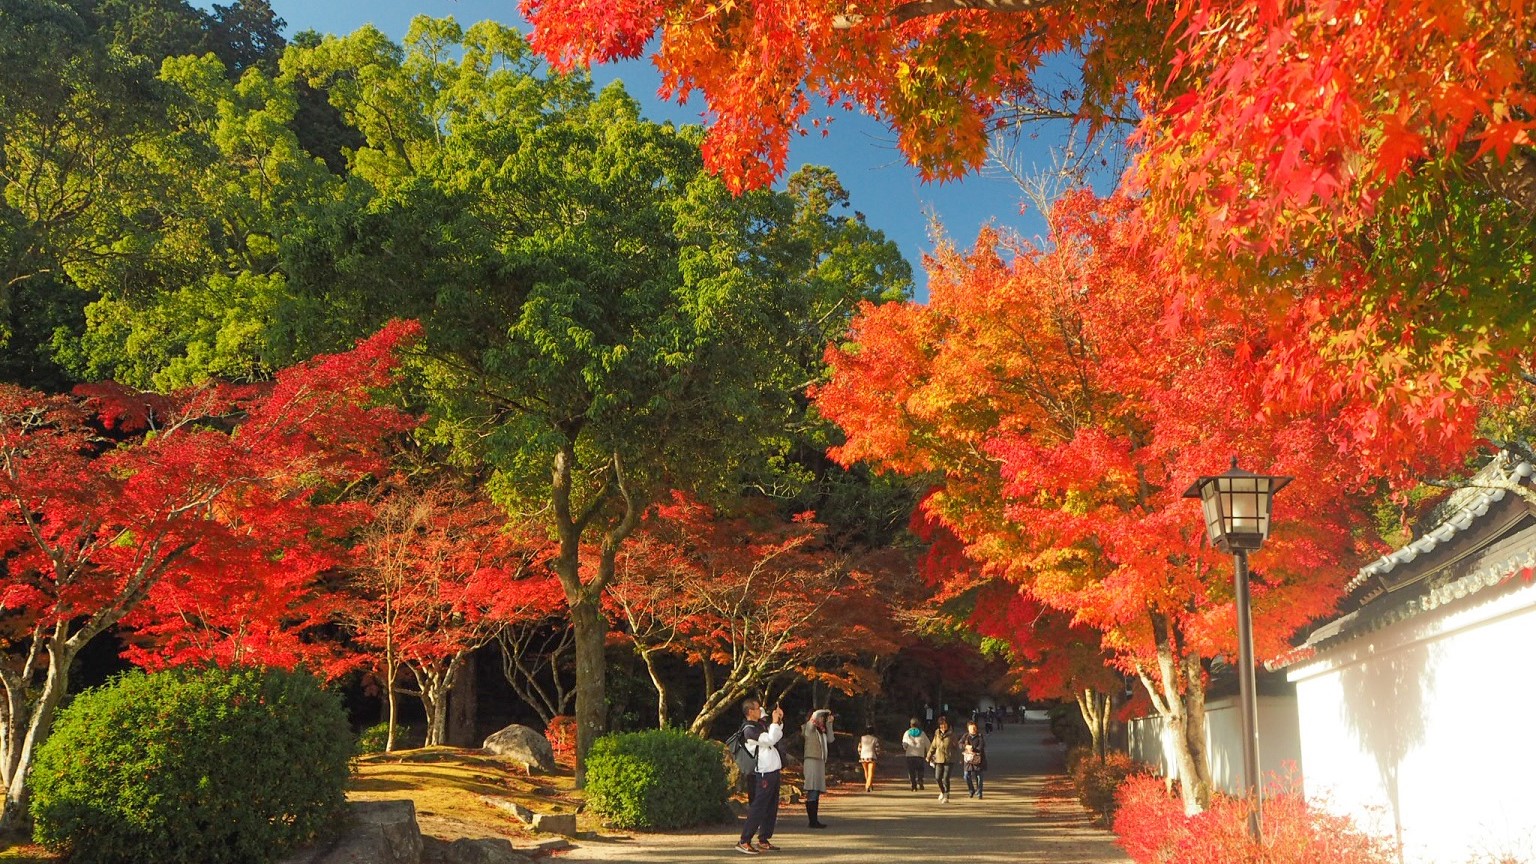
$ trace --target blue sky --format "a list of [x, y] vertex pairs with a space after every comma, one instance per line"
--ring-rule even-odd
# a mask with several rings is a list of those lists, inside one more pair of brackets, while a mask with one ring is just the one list
[[[815, 133], [795, 141], [790, 150], [788, 172], [804, 164], [824, 164], [835, 170], [850, 194], [852, 208], [864, 213], [869, 223], [895, 241], [913, 266], [922, 298], [926, 282], [920, 264], [922, 254], [933, 249], [929, 222], [935, 215], [945, 234], [964, 246], [974, 240], [979, 227], [989, 220], [1033, 238], [1044, 225], [1034, 214], [1020, 215], [1020, 192], [1012, 180], [986, 173], [946, 184], [924, 183], [896, 149], [894, 135], [878, 123], [860, 114], [839, 113], [827, 138]], [[529, 28], [518, 13], [516, 0], [271, 0], [272, 7], [287, 23], [286, 36], [308, 28], [325, 33], [348, 33], [369, 22], [394, 39], [402, 38], [414, 15], [451, 16], [464, 25], [492, 18], [527, 32]], [[599, 87], [617, 78], [645, 106], [646, 116], [653, 120], [700, 124], [703, 104], [697, 95], [686, 107], [663, 101], [656, 96], [658, 77], [648, 59], [593, 68], [593, 76]], [[1026, 169], [1051, 163], [1045, 137], [1029, 143], [1018, 160]]]

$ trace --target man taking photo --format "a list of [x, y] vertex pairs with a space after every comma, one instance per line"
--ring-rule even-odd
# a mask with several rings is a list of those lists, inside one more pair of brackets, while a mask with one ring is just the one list
[[[742, 742], [756, 757], [756, 772], [752, 780], [754, 788], [745, 823], [736, 849], [745, 854], [758, 854], [762, 851], [774, 851], [779, 848], [770, 842], [776, 826], [781, 778], [782, 760], [776, 746], [783, 736], [783, 722], [784, 712], [781, 706], [773, 710], [770, 723], [764, 728], [762, 706], [758, 699], [748, 699], [742, 705], [747, 720]], [[751, 841], [755, 833], [759, 842], [755, 846]]]

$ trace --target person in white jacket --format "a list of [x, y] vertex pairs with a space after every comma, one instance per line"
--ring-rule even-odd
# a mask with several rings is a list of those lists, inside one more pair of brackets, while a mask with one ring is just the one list
[[922, 730], [919, 718], [913, 717], [910, 721], [910, 727], [902, 736], [901, 742], [907, 765], [911, 790], [916, 791], [925, 789], [924, 777], [926, 753], [931, 742], [928, 735]]
[[[779, 804], [782, 762], [777, 746], [783, 736], [784, 709], [776, 706], [772, 713], [772, 722], [764, 728], [762, 723], [763, 713], [760, 701], [748, 698], [743, 704], [748, 734], [744, 735], [744, 745], [755, 754], [757, 761], [753, 782], [756, 788], [736, 850], [746, 854], [757, 854], [761, 851], [774, 851], [779, 848], [770, 842], [776, 826]], [[756, 845], [751, 842], [755, 832], [759, 839]]]

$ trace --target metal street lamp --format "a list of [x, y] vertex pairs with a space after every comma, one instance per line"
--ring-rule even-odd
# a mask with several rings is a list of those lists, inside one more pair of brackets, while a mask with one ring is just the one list
[[1200, 477], [1182, 496], [1201, 499], [1209, 539], [1214, 547], [1234, 555], [1239, 654], [1239, 694], [1245, 780], [1252, 792], [1252, 805], [1249, 818], [1249, 832], [1256, 842], [1261, 840], [1262, 799], [1259, 773], [1257, 710], [1247, 554], [1260, 548], [1270, 532], [1272, 496], [1293, 479], [1285, 476], [1258, 475], [1239, 469], [1234, 456], [1230, 469], [1222, 475]]

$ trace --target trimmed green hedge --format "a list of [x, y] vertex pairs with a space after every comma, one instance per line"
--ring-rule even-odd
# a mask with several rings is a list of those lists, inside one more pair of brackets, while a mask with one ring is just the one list
[[722, 745], [678, 730], [668, 729], [608, 735], [595, 741], [586, 759], [586, 788], [589, 808], [617, 827], [663, 830], [719, 821], [730, 815], [726, 803], [728, 797]]
[[[361, 755], [379, 754], [384, 752], [388, 737], [388, 722], [368, 727], [358, 733], [356, 744], [356, 754]], [[413, 749], [421, 746], [425, 736], [413, 726], [397, 723], [395, 729], [395, 740], [396, 750]]]
[[264, 669], [182, 669], [150, 674], [130, 673], [101, 688], [82, 693], [58, 715], [53, 731], [38, 752], [32, 775], [32, 809], [36, 839], [50, 849], [68, 851], [72, 864], [155, 861], [161, 864], [255, 864], [272, 861], [314, 837], [341, 812], [354, 743], [339, 701], [308, 674]]

